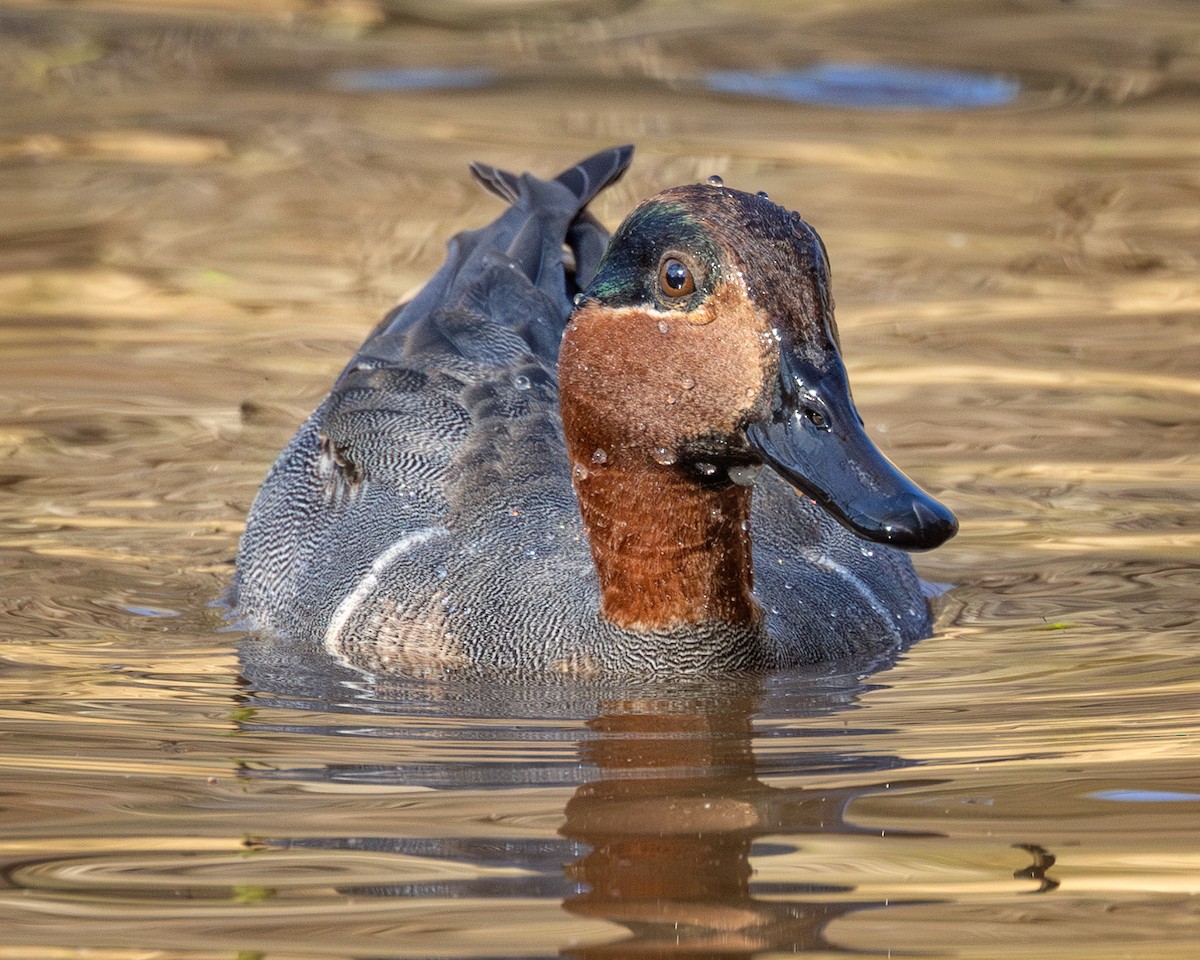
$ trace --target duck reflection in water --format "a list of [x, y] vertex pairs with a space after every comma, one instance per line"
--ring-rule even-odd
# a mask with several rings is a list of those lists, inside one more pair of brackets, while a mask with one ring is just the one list
[[[909, 763], [893, 756], [840, 751], [838, 743], [863, 743], [854, 728], [802, 727], [805, 717], [824, 717], [849, 708], [865, 687], [858, 678], [747, 677], [587, 694], [571, 687], [417, 686], [382, 680], [360, 686], [361, 702], [346, 703], [346, 678], [333, 685], [328, 665], [278, 662], [250, 640], [242, 649], [247, 672], [280, 693], [251, 695], [246, 703], [258, 709], [246, 729], [265, 730], [276, 706], [285, 706], [289, 727], [273, 726], [276, 732], [349, 736], [360, 725], [373, 737], [417, 738], [403, 748], [410, 758], [420, 741], [433, 740], [407, 764], [346, 764], [277, 773], [253, 771], [246, 776], [348, 783], [423, 785], [450, 792], [578, 782], [568, 802], [558, 842], [507, 833], [501, 820], [492, 837], [401, 837], [404, 825], [380, 823], [373, 836], [331, 840], [326, 836], [270, 841], [269, 846], [369, 850], [484, 867], [479, 878], [343, 888], [345, 895], [417, 899], [476, 898], [501, 910], [506, 898], [562, 898], [566, 911], [581, 919], [580, 940], [562, 947], [563, 955], [581, 958], [659, 955], [737, 957], [767, 950], [835, 952], [826, 930], [839, 917], [884, 905], [856, 894], [853, 887], [815, 883], [804, 874], [802, 836], [878, 834], [846, 822], [846, 811], [857, 797], [929, 782], [896, 778]], [[470, 736], [480, 725], [465, 726], [456, 717], [495, 717], [495, 733], [504, 742], [516, 717], [524, 740], [539, 737], [530, 720], [545, 721], [544, 741], [558, 741], [572, 719], [591, 715], [572, 759], [544, 763], [486, 763], [486, 736], [472, 762], [438, 744]], [[760, 864], [784, 853], [789, 856], [787, 882], [754, 881], [752, 855]], [[340, 713], [328, 727], [296, 724], [295, 706], [326, 711], [332, 703]], [[379, 714], [422, 715], [418, 728], [379, 723]], [[605, 921], [628, 930], [598, 941], [594, 924], [581, 921]], [[307, 674], [316, 686], [300, 692], [286, 688]], [[430, 729], [430, 710], [442, 718], [437, 734]], [[345, 715], [347, 708], [365, 714], [359, 725]], [[910, 834], [890, 830], [880, 844]], [[247, 651], [264, 655], [256, 665], [244, 657]], [[285, 656], [295, 651], [281, 643], [274, 652]], [[431, 690], [447, 699], [430, 703]]]
[[[802, 883], [752, 885], [751, 850], [757, 839], [769, 835], [779, 840], [809, 834], [875, 833], [846, 824], [845, 813], [854, 798], [886, 788], [884, 784], [828, 788], [773, 787], [760, 780], [752, 745], [757, 693], [749, 684], [728, 700], [698, 710], [695, 705], [627, 702], [610, 705], [588, 725], [598, 735], [581, 746], [582, 755], [603, 775], [578, 789], [567, 806], [563, 835], [586, 844], [590, 851], [569, 866], [569, 873], [585, 890], [564, 903], [576, 915], [619, 923], [630, 930], [628, 939], [565, 952], [571, 957], [590, 958], [669, 954], [674, 957], [747, 956], [766, 950], [831, 952], [840, 949], [826, 939], [826, 928], [835, 919], [879, 904], [837, 898], [852, 894], [854, 888]], [[832, 763], [855, 769], [849, 758], [817, 752], [808, 759], [820, 766]], [[887, 758], [868, 758], [872, 767], [889, 766]], [[890, 781], [886, 786], [916, 785]]]

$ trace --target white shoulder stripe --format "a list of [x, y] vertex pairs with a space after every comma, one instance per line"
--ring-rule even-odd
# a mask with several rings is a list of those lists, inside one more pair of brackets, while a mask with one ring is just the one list
[[864, 580], [847, 567], [828, 558], [815, 553], [805, 552], [804, 556], [807, 561], [838, 576], [857, 591], [879, 617], [888, 627], [897, 640], [903, 640], [903, 635], [899, 625], [886, 606], [873, 591]]
[[333, 656], [338, 654], [338, 642], [342, 631], [358, 607], [376, 591], [381, 574], [400, 556], [448, 532], [445, 527], [431, 527], [418, 530], [406, 535], [381, 552], [372, 563], [369, 570], [352, 590], [341, 601], [331, 617], [325, 634], [324, 645]]

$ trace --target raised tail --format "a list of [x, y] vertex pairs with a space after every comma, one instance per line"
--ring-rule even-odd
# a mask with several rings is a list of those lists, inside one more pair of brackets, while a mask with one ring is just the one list
[[[476, 180], [490, 192], [511, 204], [492, 224], [456, 235], [449, 243], [446, 262], [413, 299], [389, 312], [362, 350], [385, 354], [398, 348], [384, 343], [387, 337], [416, 330], [404, 349], [417, 350], [441, 336], [435, 327], [423, 328], [423, 320], [436, 310], [462, 303], [465, 296], [473, 301], [488, 301], [509, 286], [507, 279], [498, 279], [497, 253], [549, 298], [557, 321], [548, 325], [539, 342], [544, 354], [556, 351], [561, 328], [571, 310], [573, 296], [593, 273], [609, 236], [605, 230], [584, 208], [600, 191], [620, 178], [632, 160], [632, 145], [607, 149], [586, 158], [550, 180], [527, 174], [516, 175], [481, 162], [469, 165]], [[494, 319], [502, 317], [494, 302], [477, 308]]]
[[[511, 233], [497, 232], [493, 239], [535, 286], [569, 311], [571, 298], [595, 266], [596, 248], [602, 249], [608, 234], [583, 212], [587, 205], [600, 191], [621, 177], [632, 158], [633, 146], [623, 146], [602, 151], [586, 158], [549, 181], [526, 173], [518, 176], [485, 164], [473, 163], [470, 170], [486, 189], [511, 203], [510, 210], [500, 219], [507, 222]], [[563, 243], [571, 244], [572, 262], [564, 261]]]
[[626, 145], [599, 152], [581, 161], [558, 175], [555, 180], [568, 188], [580, 198], [581, 206], [585, 206], [604, 189], [616, 182], [624, 175], [632, 159], [634, 149], [632, 145]]
[[[578, 200], [579, 209], [584, 207], [605, 188], [620, 179], [630, 164], [634, 148], [631, 144], [604, 150], [588, 157], [564, 171], [553, 179], [567, 188]], [[521, 177], [484, 163], [474, 162], [470, 164], [471, 172], [479, 183], [490, 192], [511, 204], [517, 204], [522, 196]]]

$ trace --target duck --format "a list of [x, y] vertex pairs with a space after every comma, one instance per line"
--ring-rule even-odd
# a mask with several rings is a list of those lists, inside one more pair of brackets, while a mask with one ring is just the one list
[[323, 650], [357, 672], [382, 676], [447, 677], [460, 674], [643, 678], [753, 672], [824, 663], [865, 662], [903, 648], [931, 632], [929, 595], [908, 553], [938, 547], [958, 530], [955, 514], [901, 473], [869, 439], [851, 395], [835, 319], [827, 249], [812, 225], [765, 194], [734, 190], [717, 177], [664, 190], [638, 204], [611, 237], [587, 205], [628, 170], [632, 146], [601, 150], [549, 180], [472, 163], [474, 179], [508, 205], [493, 223], [452, 237], [444, 264], [420, 291], [385, 315], [272, 466], [251, 506], [238, 550], [231, 599], [242, 627]]

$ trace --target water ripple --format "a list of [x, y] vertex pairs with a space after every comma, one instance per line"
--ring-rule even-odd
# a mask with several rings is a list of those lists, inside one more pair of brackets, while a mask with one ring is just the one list
[[486, 68], [460, 67], [389, 67], [337, 70], [329, 76], [329, 85], [338, 90], [353, 92], [368, 92], [467, 89], [476, 89], [491, 86], [498, 80], [499, 72]]

